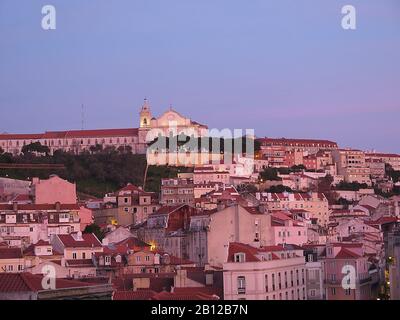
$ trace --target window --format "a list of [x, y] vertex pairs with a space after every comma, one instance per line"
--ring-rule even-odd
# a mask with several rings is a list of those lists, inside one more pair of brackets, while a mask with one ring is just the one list
[[268, 283], [268, 275], [265, 275], [265, 286], [266, 292], [269, 292]]
[[239, 276], [237, 279], [238, 294], [245, 294], [246, 292], [246, 286], [245, 277], [243, 276]]
[[351, 296], [351, 289], [345, 289], [345, 295], [349, 296], [350, 294]]
[[281, 274], [279, 271], [278, 276], [278, 284], [279, 290], [282, 289], [281, 280]]
[[18, 265], [18, 271], [22, 271], [23, 269], [23, 265]]
[[82, 254], [82, 259], [86, 259], [86, 253], [84, 251]]
[[74, 252], [72, 254], [73, 259], [77, 259], [77, 254], [78, 253]]
[[[272, 290], [275, 291], [275, 274], [272, 274]], [[275, 298], [274, 299], [275, 301]]]
[[310, 295], [311, 297], [315, 297], [315, 290], [310, 290]]
[[331, 288], [331, 293], [332, 295], [336, 295], [336, 288]]
[[284, 274], [285, 286], [286, 289], [288, 287], [287, 278], [287, 272], [285, 270]]
[[145, 261], [150, 261], [150, 256], [147, 255], [145, 258]]
[[245, 262], [245, 253], [236, 253], [234, 256], [234, 261], [238, 263], [242, 263]]

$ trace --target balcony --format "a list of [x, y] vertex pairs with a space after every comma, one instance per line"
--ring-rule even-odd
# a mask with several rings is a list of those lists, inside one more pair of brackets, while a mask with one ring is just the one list
[[359, 280], [359, 284], [362, 285], [370, 283], [372, 281], [372, 277], [370, 276], [367, 277]]
[[238, 294], [246, 294], [246, 288], [238, 288]]
[[332, 285], [337, 286], [335, 285], [339, 285], [342, 283], [338, 280], [326, 279], [324, 281], [325, 284]]

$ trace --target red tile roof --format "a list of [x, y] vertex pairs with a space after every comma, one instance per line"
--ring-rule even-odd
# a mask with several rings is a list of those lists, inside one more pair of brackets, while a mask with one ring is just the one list
[[[43, 275], [36, 275], [29, 273], [0, 273], [0, 292], [6, 293], [17, 292], [36, 292], [44, 290], [42, 286]], [[62, 279], [56, 278], [56, 289], [74, 288], [91, 286], [91, 284], [82, 282], [81, 281]]]
[[169, 214], [177, 210], [182, 207], [187, 206], [184, 204], [180, 204], [182, 205], [168, 206], [163, 206], [156, 211], [156, 212], [150, 214], [152, 215], [165, 214]]
[[341, 248], [341, 249], [337, 255], [334, 257], [337, 259], [342, 259], [357, 258], [361, 257], [361, 256], [354, 252], [350, 250], [345, 248]]
[[53, 139], [57, 139], [80, 138], [94, 138], [117, 137], [132, 137], [138, 135], [138, 128], [128, 128], [126, 129], [108, 129], [86, 130], [57, 131], [53, 131], [37, 134], [0, 134], [0, 140], [30, 140]]
[[156, 292], [152, 290], [138, 290], [136, 291], [115, 291], [113, 295], [112, 300], [150, 300], [155, 294], [156, 296]]
[[400, 155], [398, 154], [394, 154], [378, 153], [365, 153], [366, 157], [374, 157], [389, 158], [389, 157], [392, 158], [400, 158]]
[[20, 248], [16, 248], [0, 247], [0, 259], [21, 259], [22, 257], [22, 252]]
[[[234, 260], [234, 255], [237, 253], [245, 253], [246, 256], [245, 261], [248, 262], [257, 262], [261, 260], [256, 256], [256, 255], [262, 252], [269, 252], [282, 250], [283, 252], [284, 248], [281, 246], [272, 246], [260, 248], [257, 248], [246, 244], [240, 243], [235, 242], [235, 243], [229, 243], [228, 257], [227, 261], [229, 262], [233, 262]], [[273, 259], [280, 259], [275, 255], [273, 255]]]
[[[51, 210], [56, 210], [56, 205], [54, 204], [19, 204], [17, 207], [18, 210], [25, 211], [33, 211], [44, 210], [42, 211]], [[79, 210], [80, 206], [77, 204], [61, 204], [60, 206], [60, 210]], [[13, 210], [13, 204], [0, 204], [0, 210]]]
[[205, 294], [201, 292], [195, 292], [197, 291], [180, 293], [172, 292], [174, 293], [162, 291], [164, 292], [162, 292], [158, 293], [151, 298], [151, 300], [173, 300], [178, 301], [199, 300], [218, 300], [218, 297], [213, 296]]
[[298, 146], [302, 145], [307, 146], [311, 146], [313, 147], [318, 145], [320, 147], [326, 146], [333, 147], [337, 148], [338, 147], [336, 142], [331, 141], [327, 140], [311, 139], [296, 139], [288, 138], [290, 139], [284, 138], [262, 138], [256, 140], [260, 141], [262, 144], [267, 145], [273, 145], [290, 146], [294, 145]]
[[102, 247], [101, 243], [94, 234], [82, 234], [82, 240], [76, 240], [71, 233], [67, 235], [57, 235], [57, 236], [66, 248], [91, 247], [89, 248], [96, 247]]

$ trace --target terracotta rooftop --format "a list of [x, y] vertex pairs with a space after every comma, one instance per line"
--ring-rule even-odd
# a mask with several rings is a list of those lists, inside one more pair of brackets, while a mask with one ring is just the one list
[[[23, 211], [47, 211], [56, 210], [56, 205], [54, 204], [18, 204], [17, 209]], [[77, 204], [61, 204], [60, 206], [60, 210], [79, 210], [80, 206]], [[12, 211], [14, 209], [13, 204], [0, 204], [0, 210], [8, 210]]]
[[[0, 292], [6, 293], [19, 292], [37, 292], [43, 290], [42, 283], [43, 275], [36, 275], [29, 273], [0, 273]], [[72, 280], [62, 279], [56, 278], [56, 289], [74, 288], [91, 286], [91, 284], [85, 283], [80, 281]]]
[[102, 245], [95, 235], [93, 234], [82, 234], [82, 240], [76, 240], [71, 233], [67, 235], [57, 235], [57, 236], [66, 248], [88, 247], [102, 247]]
[[337, 259], [357, 258], [361, 257], [361, 256], [354, 252], [350, 250], [343, 247], [335, 257]]
[[138, 128], [130, 128], [126, 129], [108, 129], [86, 130], [81, 130], [59, 131], [51, 131], [43, 133], [37, 134], [0, 134], [0, 140], [30, 140], [53, 139], [57, 139], [80, 138], [89, 138], [122, 137], [129, 136], [129, 137], [138, 135]]
[[151, 298], [151, 300], [173, 300], [178, 301], [199, 300], [219, 300], [219, 298], [215, 296], [210, 295], [197, 291], [193, 288], [194, 290], [186, 292], [176, 293], [178, 292], [172, 292], [174, 293], [164, 291], [159, 293], [158, 293]]
[[113, 300], [149, 300], [158, 292], [156, 292], [152, 290], [145, 290], [129, 291], [125, 291], [119, 290], [121, 291], [115, 291], [113, 295]]
[[0, 259], [18, 259], [22, 258], [22, 252], [20, 248], [16, 248], [0, 247]]

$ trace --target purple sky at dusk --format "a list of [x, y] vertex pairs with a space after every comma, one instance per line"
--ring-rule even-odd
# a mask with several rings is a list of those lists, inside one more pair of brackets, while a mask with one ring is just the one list
[[[171, 105], [179, 112], [212, 128], [254, 128], [257, 136], [331, 139], [338, 142], [340, 146], [400, 153], [400, 0], [196, 0], [48, 0], [42, 1], [0, 0], [0, 132], [29, 133], [53, 130], [81, 129], [81, 104], [85, 104], [85, 129], [137, 127], [139, 109], [144, 97], [149, 98], [154, 116], [159, 115]], [[57, 30], [45, 31], [41, 28], [41, 7], [47, 4], [55, 5], [57, 12]], [[357, 30], [343, 30], [341, 26], [341, 7], [347, 3], [357, 8]]]

